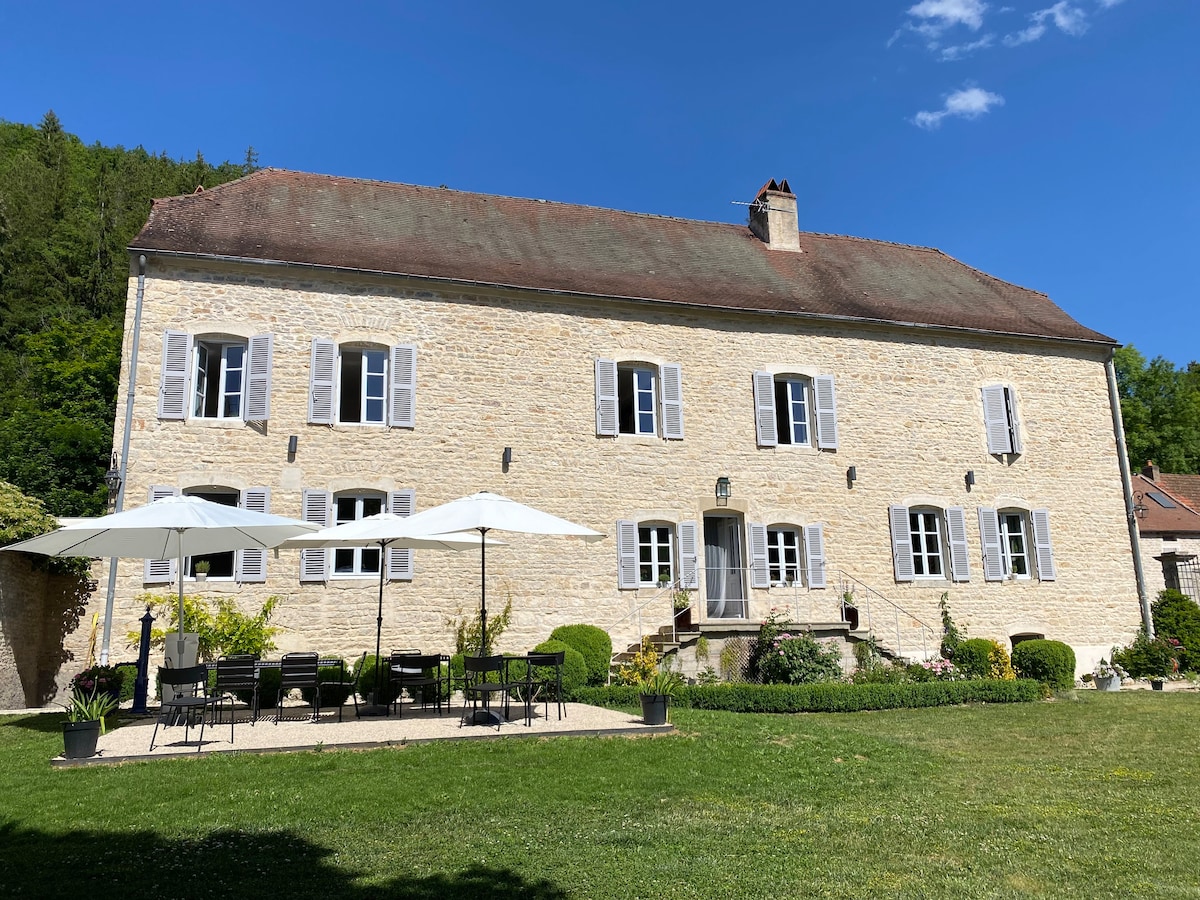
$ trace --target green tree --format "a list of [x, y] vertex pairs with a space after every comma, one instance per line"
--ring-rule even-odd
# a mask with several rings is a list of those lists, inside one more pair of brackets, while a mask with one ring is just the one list
[[1116, 350], [1114, 360], [1130, 464], [1136, 470], [1152, 459], [1166, 472], [1185, 474], [1200, 474], [1200, 369], [1195, 362], [1180, 370], [1161, 356], [1149, 361], [1131, 345]]

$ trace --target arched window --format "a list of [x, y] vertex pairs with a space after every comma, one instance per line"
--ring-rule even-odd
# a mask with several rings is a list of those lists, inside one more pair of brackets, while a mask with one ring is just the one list
[[681, 366], [677, 364], [657, 364], [631, 361], [618, 363], [612, 360], [598, 359], [595, 364], [596, 412], [596, 429], [598, 435], [615, 437], [620, 434], [658, 436], [668, 439], [683, 439]]
[[330, 339], [313, 338], [310, 360], [310, 389], [307, 421], [318, 424], [385, 425], [395, 427], [415, 427], [416, 349], [413, 345], [388, 346], [365, 343], [336, 343]]
[[261, 422], [269, 420], [273, 335], [265, 334], [248, 338], [222, 334], [193, 335], [186, 332], [169, 330], [164, 332], [163, 357], [157, 414], [163, 419], [209, 419]]
[[810, 588], [823, 588], [827, 585], [823, 530], [823, 524], [818, 522], [803, 527], [784, 523], [767, 525], [752, 523], [748, 525], [750, 556], [751, 586], [755, 588], [776, 588], [806, 585]]
[[985, 581], [1030, 580], [1035, 572], [1039, 581], [1053, 581], [1056, 577], [1053, 550], [1051, 544], [1048, 510], [996, 509], [981, 506], [978, 512]]
[[944, 509], [927, 506], [893, 506], [889, 509], [896, 581], [903, 582], [918, 580], [951, 580], [955, 582], [970, 581], [970, 568], [965, 525], [965, 515], [962, 507], [948, 507]]
[[753, 374], [757, 442], [760, 447], [784, 445], [815, 446], [820, 449], [832, 450], [838, 447], [836, 400], [832, 375], [773, 374], [764, 370]]
[[[185, 577], [196, 578], [198, 563], [208, 563], [206, 578], [232, 580], [244, 583], [266, 581], [266, 551], [258, 548], [198, 555], [184, 558]], [[150, 490], [150, 500], [179, 495], [197, 496], [214, 503], [265, 513], [270, 512], [270, 490], [266, 487], [251, 487], [240, 491], [236, 488], [220, 486], [181, 489], [170, 486], [153, 486]], [[176, 580], [177, 559], [149, 560], [145, 564], [144, 583], [168, 583]]]

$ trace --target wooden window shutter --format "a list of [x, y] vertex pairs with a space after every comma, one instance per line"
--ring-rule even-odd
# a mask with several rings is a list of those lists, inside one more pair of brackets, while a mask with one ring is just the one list
[[1056, 570], [1051, 543], [1048, 509], [1033, 509], [1030, 515], [1032, 526], [1034, 546], [1037, 563], [1039, 580], [1050, 581], [1056, 580]]
[[756, 371], [753, 375], [753, 386], [757, 445], [761, 447], [773, 447], [778, 445], [778, 437], [775, 405], [774, 378], [770, 372]]
[[335, 387], [337, 364], [337, 346], [332, 340], [321, 338], [313, 338], [310, 359], [310, 389], [308, 407], [308, 422], [316, 424], [334, 424], [336, 411], [335, 402]]
[[683, 439], [684, 434], [682, 404], [681, 364], [663, 364], [660, 371], [661, 404], [662, 408], [662, 437], [668, 439]]
[[248, 342], [247, 361], [246, 403], [244, 409], [244, 420], [251, 422], [265, 422], [269, 420], [273, 346], [273, 334], [264, 334], [251, 337]]
[[[266, 581], [266, 549], [251, 548], [235, 551], [235, 577], [238, 582], [254, 583]], [[268, 487], [252, 487], [243, 491], [240, 501], [241, 508], [262, 513], [269, 513], [270, 491]]]
[[168, 330], [164, 332], [162, 366], [157, 414], [160, 419], [182, 420], [186, 418], [188, 406], [188, 388], [192, 357], [193, 338], [191, 334], [180, 331]]
[[915, 576], [913, 563], [912, 542], [908, 510], [906, 506], [894, 505], [889, 507], [889, 514], [894, 563], [895, 578], [897, 582], [912, 582]]
[[412, 345], [397, 345], [390, 348], [390, 368], [389, 425], [393, 427], [415, 428], [416, 354], [416, 347]]
[[749, 523], [748, 529], [750, 558], [751, 588], [770, 588], [768, 562], [767, 530], [765, 525], [760, 523]]
[[677, 527], [677, 533], [679, 553], [679, 572], [678, 579], [681, 587], [688, 589], [697, 589], [699, 584], [698, 577], [699, 567], [698, 563], [699, 545], [698, 535], [699, 529], [696, 521], [685, 521], [679, 523]]
[[[144, 573], [143, 582], [149, 584], [174, 582], [177, 576], [177, 568], [178, 562], [176, 558], [169, 559], [146, 559], [144, 565]], [[180, 489], [175, 487], [157, 485], [151, 487], [149, 491], [149, 498], [150, 502], [169, 496], [176, 496], [181, 493]]]
[[808, 584], [808, 588], [825, 588], [827, 584], [826, 565], [823, 536], [823, 526], [820, 522], [804, 526], [804, 550]]
[[952, 582], [970, 582], [970, 566], [965, 521], [965, 513], [962, 507], [951, 506], [946, 509], [947, 532], [950, 552]]
[[836, 400], [833, 375], [818, 375], [813, 380], [817, 445], [818, 449], [838, 449], [838, 438]]
[[1007, 414], [1008, 414], [1013, 453], [1020, 455], [1023, 451], [1023, 445], [1017, 412], [1015, 390], [1010, 387], [1004, 387]]
[[[389, 547], [387, 551], [387, 576], [389, 580], [412, 580], [414, 571], [413, 549], [409, 548]], [[388, 497], [388, 511], [395, 515], [407, 517], [415, 511], [415, 492], [412, 488], [389, 492]]]
[[979, 507], [978, 514], [985, 581], [992, 582], [1002, 581], [1004, 576], [1002, 550], [997, 511], [993, 508]]
[[595, 365], [596, 419], [596, 432], [598, 436], [617, 436], [619, 427], [618, 408], [617, 366], [615, 360], [597, 359]]
[[636, 522], [629, 520], [617, 520], [616, 525], [618, 560], [618, 589], [635, 589], [639, 587], [638, 554], [638, 531]]
[[[325, 490], [304, 488], [302, 492], [302, 521], [317, 523], [323, 529], [329, 526], [332, 515], [332, 494]], [[304, 582], [326, 581], [328, 577], [329, 561], [329, 551], [325, 549], [302, 549], [301, 553], [299, 581]]]
[[992, 454], [1000, 454], [1013, 452], [1006, 405], [1005, 388], [999, 384], [982, 387], [983, 407], [988, 450]]

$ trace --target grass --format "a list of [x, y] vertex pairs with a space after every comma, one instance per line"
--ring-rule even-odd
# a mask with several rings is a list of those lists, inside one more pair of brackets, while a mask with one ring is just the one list
[[0, 727], [0, 896], [45, 897], [213, 896], [394, 898], [851, 897], [1200, 897], [1200, 765], [1200, 694], [1083, 692], [1044, 703], [854, 713], [776, 716], [678, 710], [679, 736], [632, 739], [551, 738], [426, 745], [390, 750], [212, 758], [53, 770], [47, 760], [62, 749], [57, 717], [7, 718]]

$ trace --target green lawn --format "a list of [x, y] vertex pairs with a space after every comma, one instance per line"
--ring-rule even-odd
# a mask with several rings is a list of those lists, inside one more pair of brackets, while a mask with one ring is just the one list
[[58, 770], [47, 763], [62, 748], [57, 716], [0, 720], [0, 896], [159, 897], [571, 897], [857, 897], [1200, 897], [1200, 694], [1079, 692], [1078, 697], [1033, 704], [787, 716], [675, 711], [679, 736], [632, 739], [526, 739], [422, 745], [396, 750], [212, 758]]

